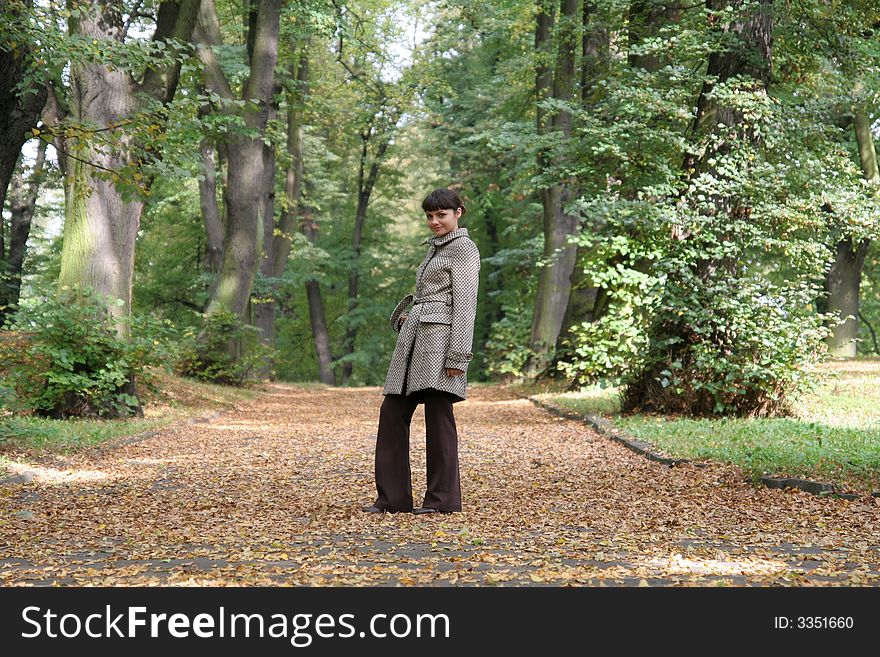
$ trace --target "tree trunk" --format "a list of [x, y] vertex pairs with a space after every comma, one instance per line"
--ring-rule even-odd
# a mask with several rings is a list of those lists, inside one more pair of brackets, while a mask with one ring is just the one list
[[[274, 69], [277, 59], [281, 0], [261, 0], [257, 4], [253, 27], [250, 74], [243, 88], [242, 99], [248, 102], [242, 112], [245, 126], [261, 136], [229, 135], [226, 143], [229, 165], [224, 193], [227, 222], [220, 272], [212, 288], [207, 313], [212, 314], [225, 310], [245, 321], [263, 237], [263, 222], [272, 220], [265, 216], [266, 169], [261, 135], [265, 133], [274, 85]], [[205, 46], [198, 49], [206, 68], [209, 88], [226, 100], [232, 100], [232, 93], [211, 48], [220, 43], [218, 22], [213, 0], [203, 0], [199, 16], [198, 39]]]
[[866, 239], [854, 245], [852, 239], [848, 237], [837, 243], [835, 258], [826, 279], [826, 289], [828, 293], [828, 303], [827, 310], [842, 319], [847, 318], [845, 322], [834, 327], [832, 335], [828, 339], [828, 344], [831, 355], [838, 357], [853, 358], [857, 355], [857, 345], [856, 340], [858, 333], [859, 297], [862, 268], [870, 241]]
[[[585, 0], [582, 10], [582, 40], [580, 90], [580, 105], [585, 108], [592, 103], [591, 98], [595, 82], [600, 79], [608, 65], [610, 43], [607, 29], [597, 23], [595, 16], [597, 9], [595, 3]], [[571, 289], [558, 340], [570, 337], [575, 325], [585, 322], [595, 322], [607, 306], [607, 292], [591, 283], [590, 277], [581, 264], [584, 254], [580, 246], [576, 247], [575, 266], [570, 279]]]
[[[289, 72], [292, 78], [297, 80], [298, 91], [288, 94], [287, 137], [287, 148], [291, 161], [285, 176], [285, 200], [277, 225], [274, 220], [274, 195], [275, 161], [274, 149], [264, 146], [264, 165], [267, 169], [265, 177], [264, 214], [272, 219], [264, 223], [263, 247], [260, 262], [260, 272], [269, 282], [269, 292], [255, 304], [255, 324], [259, 327], [262, 341], [267, 345], [274, 346], [276, 307], [276, 281], [283, 276], [290, 250], [292, 233], [296, 220], [303, 175], [303, 139], [300, 107], [308, 88], [308, 39], [306, 37], [298, 66], [292, 63]], [[276, 99], [270, 104], [271, 121], [277, 113], [278, 107]]]
[[8, 312], [17, 308], [20, 297], [22, 269], [37, 199], [42, 180], [47, 144], [44, 140], [39, 140], [36, 158], [30, 175], [26, 180], [23, 163], [18, 170], [20, 174], [13, 177], [9, 198], [9, 210], [11, 215], [10, 226], [9, 252], [6, 261], [5, 279], [0, 290], [0, 325]]
[[[573, 196], [575, 181], [570, 178], [541, 191], [543, 210], [544, 242], [543, 256], [548, 262], [540, 271], [530, 341], [530, 347], [533, 353], [524, 367], [528, 375], [536, 375], [546, 368], [554, 351], [568, 304], [571, 286], [571, 277], [576, 259], [576, 246], [568, 243], [568, 238], [576, 233], [578, 225], [577, 217], [563, 211]], [[560, 0], [559, 46], [552, 86], [552, 98], [565, 101], [571, 100], [574, 90], [578, 0]], [[550, 120], [550, 125], [546, 127], [544, 113], [539, 110], [537, 127], [540, 134], [546, 129], [561, 131], [566, 138], [571, 136], [571, 113], [558, 110]], [[549, 39], [548, 19], [542, 10], [538, 15], [536, 35], [536, 49], [543, 52]], [[539, 62], [537, 74], [537, 98], [542, 98], [547, 89], [548, 73]], [[541, 153], [538, 158], [542, 170], [547, 168], [546, 154]], [[556, 166], [563, 164], [562, 156], [556, 155], [551, 165]]]
[[235, 166], [231, 166], [228, 175], [228, 183], [224, 190], [227, 221], [227, 230], [224, 238], [221, 268], [211, 291], [207, 314], [228, 310], [241, 320], [246, 319], [246, 312], [256, 272], [258, 250], [262, 241], [263, 206], [261, 202], [261, 192], [263, 184], [262, 142], [236, 136], [230, 139], [227, 145], [230, 162], [235, 162]]
[[304, 181], [303, 129], [301, 112], [298, 108], [305, 100], [308, 94], [309, 57], [308, 52], [310, 41], [307, 37], [303, 43], [303, 49], [297, 69], [291, 66], [290, 75], [297, 80], [299, 92], [296, 96], [288, 99], [287, 149], [291, 160], [291, 165], [286, 172], [285, 183], [285, 204], [280, 214], [278, 227], [273, 244], [272, 255], [273, 259], [272, 268], [275, 277], [280, 277], [284, 272], [290, 251], [293, 235], [296, 229], [296, 224]]
[[210, 139], [204, 137], [200, 144], [200, 151], [202, 166], [202, 177], [199, 181], [200, 207], [206, 235], [206, 249], [204, 266], [207, 271], [215, 274], [219, 272], [222, 263], [223, 247], [223, 239], [225, 231], [224, 220], [221, 215], [217, 197], [217, 180], [216, 151]]
[[[107, 298], [108, 312], [117, 319], [117, 331], [121, 336], [127, 334], [127, 324], [121, 320], [130, 313], [135, 246], [143, 205], [142, 200], [125, 198], [112, 179], [123, 169], [136, 164], [135, 143], [130, 135], [122, 134], [111, 148], [95, 146], [82, 139], [66, 138], [67, 158], [65, 189], [65, 218], [59, 287], [59, 292], [80, 294], [87, 288]], [[147, 94], [160, 101], [169, 102], [175, 91], [179, 77], [180, 63], [172, 63], [163, 68], [147, 68], [142, 84], [138, 84], [128, 72], [110, 68], [100, 63], [87, 62], [71, 64], [71, 116], [80, 124], [90, 129], [107, 130], [134, 116], [140, 107], [139, 94]], [[121, 3], [94, 0], [70, 21], [71, 34], [98, 41], [120, 41], [125, 37]], [[159, 7], [154, 40], [181, 39], [188, 41], [195, 23], [198, 0], [164, 1]]]
[[[359, 260], [364, 222], [370, 199], [378, 177], [381, 162], [390, 144], [391, 132], [397, 122], [397, 117], [393, 115], [388, 121], [388, 129], [386, 133], [380, 132], [380, 140], [368, 173], [365, 178], [369, 142], [374, 131], [368, 127], [362, 134], [362, 147], [358, 183], [358, 200], [352, 242], [353, 256], [348, 288], [348, 324], [343, 346], [344, 354], [350, 356], [355, 352], [358, 326], [352, 319], [358, 305]], [[353, 365], [350, 360], [343, 363], [342, 385], [347, 385], [352, 373]]]
[[[65, 180], [65, 217], [58, 292], [79, 295], [87, 289], [106, 299], [108, 312], [120, 320], [130, 314], [135, 242], [144, 202], [137, 199], [125, 200], [111, 177], [131, 164], [134, 143], [128, 135], [122, 134], [114, 148], [95, 147], [84, 139], [66, 139], [69, 159]], [[70, 112], [74, 120], [87, 128], [107, 129], [134, 115], [137, 109], [135, 81], [127, 71], [89, 62], [74, 62], [71, 66]], [[79, 17], [70, 19], [70, 33], [98, 41], [121, 41], [124, 33], [121, 6], [94, 2]], [[117, 322], [117, 332], [123, 336], [127, 331], [126, 323]]]
[[582, 47], [580, 93], [581, 105], [586, 106], [595, 81], [601, 79], [610, 60], [610, 36], [607, 28], [594, 19], [598, 8], [594, 1], [585, 0], [582, 9]]
[[[362, 182], [359, 185], [358, 202], [355, 219], [352, 241], [352, 268], [349, 274], [348, 289], [348, 323], [343, 345], [344, 355], [351, 356], [355, 351], [358, 328], [353, 319], [358, 304], [359, 266], [359, 260], [364, 220], [371, 190], [364, 191]], [[353, 364], [350, 360], [343, 363], [342, 376], [342, 384], [347, 385], [352, 374]], [[363, 180], [363, 171], [367, 156], [368, 137], [364, 136], [361, 160], [361, 170], [360, 181]]]
[[[305, 284], [312, 330], [315, 346], [321, 382], [330, 385], [336, 385], [336, 376], [332, 365], [333, 361], [329, 332], [327, 326], [324, 307], [319, 283], [315, 280], [309, 280]], [[312, 208], [304, 205], [302, 211], [302, 231], [311, 243], [316, 242], [317, 232], [317, 227], [313, 219]]]
[[642, 45], [647, 40], [658, 36], [663, 26], [678, 21], [681, 9], [677, 2], [661, 2], [657, 0], [634, 0], [629, 7], [628, 36], [631, 49], [627, 55], [629, 65], [634, 68], [640, 68], [650, 71], [657, 71], [667, 63], [664, 59], [652, 54], [638, 54], [632, 51], [632, 47]]
[[[290, 75], [297, 80], [298, 90], [288, 100], [287, 146], [291, 164], [286, 173], [285, 186], [286, 203], [282, 210], [272, 249], [272, 270], [276, 279], [282, 276], [286, 266], [297, 218], [301, 217], [301, 231], [312, 244], [317, 240], [317, 226], [313, 218], [313, 209], [302, 201], [305, 175], [304, 164], [304, 132], [300, 107], [309, 93], [309, 54], [310, 40], [307, 36], [304, 40], [298, 67], [291, 66]], [[305, 283], [311, 325], [321, 382], [330, 385], [336, 385], [336, 377], [332, 364], [333, 360], [320, 285], [315, 279]]]
[[[30, 44], [19, 44], [19, 49], [0, 48], [0, 211], [4, 207], [7, 190], [22, 148], [26, 140], [33, 135], [29, 132], [36, 126], [47, 97], [46, 86], [36, 85], [20, 94], [16, 88], [32, 66]], [[23, 0], [24, 11], [33, 6], [33, 0]]]
[[[844, 322], [833, 327], [832, 334], [827, 340], [830, 353], [835, 357], [854, 358], [857, 354], [857, 344], [861, 275], [870, 240], [864, 239], [855, 245], [852, 236], [847, 236], [836, 245], [835, 258], [825, 280], [825, 289], [827, 293], [827, 312], [835, 313], [839, 319], [847, 318]], [[880, 175], [874, 142], [870, 127], [870, 121], [865, 110], [860, 108], [854, 114], [854, 129], [859, 152], [860, 163], [865, 179], [873, 186], [875, 195], [880, 189]]]
[[[276, 161], [274, 144], [263, 144], [263, 187], [261, 191], [261, 200], [263, 221], [262, 226], [263, 233], [259, 267], [262, 277], [268, 282], [269, 288], [266, 293], [252, 300], [254, 312], [254, 325], [259, 328], [261, 341], [268, 346], [275, 347], [275, 303], [274, 294], [276, 273], [274, 269], [274, 259], [276, 222], [274, 218]], [[277, 96], [281, 89], [276, 85], [269, 106], [268, 122], [274, 121], [277, 116], [278, 108]], [[260, 371], [263, 379], [270, 375], [272, 367], [269, 363]]]
[[[552, 60], [552, 33], [554, 21], [554, 10], [552, 6], [548, 6], [548, 0], [537, 0], [536, 30], [535, 35], [536, 69], [536, 101], [544, 100], [552, 94], [553, 70], [550, 64]], [[540, 135], [546, 131], [545, 110], [536, 104], [536, 133]], [[542, 170], [546, 165], [545, 154], [542, 150], [538, 152], [538, 163]]]
[[[772, 28], [771, 0], [761, 0], [755, 9], [742, 17], [742, 6], [745, 0], [708, 0], [707, 7], [718, 12], [728, 7], [739, 10], [741, 18], [731, 24], [729, 30], [745, 42], [745, 47], [710, 53], [706, 76], [717, 77], [719, 82], [724, 82], [737, 75], [747, 76], [755, 79], [766, 89], [770, 79]], [[697, 109], [692, 130], [697, 134], [714, 132], [719, 123], [729, 126], [741, 126], [743, 112], [709, 99], [708, 95], [714, 87], [714, 83], [708, 79], [703, 84], [697, 103]], [[707, 150], [701, 157], [690, 153], [685, 158], [683, 168], [685, 172], [693, 171], [692, 176], [711, 169], [710, 160], [714, 160], [717, 155], [726, 151], [729, 146], [725, 140], [725, 147]]]

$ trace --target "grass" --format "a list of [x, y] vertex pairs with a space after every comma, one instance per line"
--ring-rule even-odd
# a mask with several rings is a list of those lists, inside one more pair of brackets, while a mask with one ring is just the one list
[[158, 428], [173, 420], [168, 418], [138, 419], [115, 421], [87, 420], [59, 420], [31, 417], [19, 417], [12, 416], [0, 419], [0, 447], [27, 450], [67, 453], [92, 446], [114, 438], [136, 434]]
[[112, 440], [159, 429], [175, 422], [225, 408], [230, 408], [241, 402], [255, 398], [259, 393], [253, 389], [225, 387], [176, 377], [159, 370], [149, 372], [154, 381], [155, 391], [143, 389], [141, 395], [145, 417], [120, 420], [91, 420], [83, 419], [57, 420], [28, 416], [0, 415], [0, 478], [7, 476], [13, 463], [48, 454], [67, 454]]
[[641, 414], [619, 415], [618, 388], [596, 386], [574, 393], [549, 392], [538, 396], [560, 407], [578, 412], [604, 416], [629, 435], [651, 443], [664, 453], [676, 457], [730, 462], [737, 465], [755, 479], [763, 474], [795, 477], [834, 482], [842, 490], [865, 492], [880, 490], [880, 359], [864, 358], [855, 360], [826, 362], [823, 366], [825, 380], [816, 391], [796, 401], [794, 417], [763, 419], [699, 419]]

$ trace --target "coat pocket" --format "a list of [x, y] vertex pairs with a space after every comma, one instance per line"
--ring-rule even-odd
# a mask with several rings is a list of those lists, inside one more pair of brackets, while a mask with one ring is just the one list
[[450, 341], [452, 317], [447, 313], [420, 313], [415, 349], [415, 352], [436, 354], [436, 359], [432, 362], [434, 371], [441, 371], [443, 366], [443, 358], [449, 347]]

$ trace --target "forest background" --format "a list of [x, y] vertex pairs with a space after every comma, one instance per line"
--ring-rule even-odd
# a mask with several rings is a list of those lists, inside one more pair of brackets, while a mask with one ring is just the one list
[[779, 415], [816, 380], [815, 365], [825, 358], [877, 354], [880, 323], [880, 180], [874, 142], [880, 131], [880, 6], [868, 0], [545, 1], [239, 0], [2, 0], [0, 52], [0, 253], [3, 377], [0, 402], [9, 412], [110, 417], [137, 413], [148, 364], [224, 384], [269, 378], [343, 385], [382, 385], [396, 335], [386, 320], [397, 301], [411, 290], [427, 231], [419, 202], [435, 187], [455, 187], [469, 208], [464, 223], [484, 256], [470, 381], [560, 379], [574, 388], [598, 382], [622, 386], [622, 409], [698, 415]]

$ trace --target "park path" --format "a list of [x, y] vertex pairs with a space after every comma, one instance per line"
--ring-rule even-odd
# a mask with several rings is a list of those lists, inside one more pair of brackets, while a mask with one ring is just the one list
[[[577, 421], [555, 417], [502, 386], [472, 386], [469, 401], [457, 404], [464, 513], [446, 515], [364, 514], [359, 507], [374, 501], [373, 452], [381, 390], [269, 385], [257, 398], [206, 422], [176, 425], [142, 441], [45, 464], [31, 483], [0, 485], [0, 585], [392, 585], [859, 585], [880, 585], [880, 499], [849, 501], [751, 486], [734, 466], [667, 466], [648, 460], [599, 435]], [[416, 505], [424, 492], [424, 407], [414, 417], [411, 445]]]

